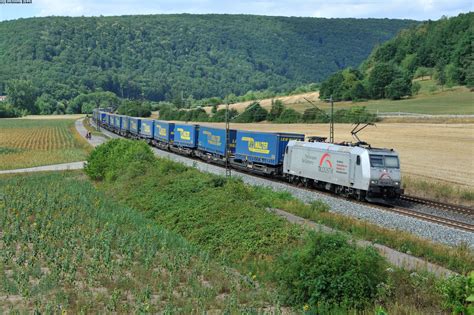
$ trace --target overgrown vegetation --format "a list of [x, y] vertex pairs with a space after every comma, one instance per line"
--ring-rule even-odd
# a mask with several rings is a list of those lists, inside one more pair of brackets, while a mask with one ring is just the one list
[[[233, 266], [267, 289], [278, 288], [280, 297], [291, 305], [314, 309], [324, 306], [328, 311], [339, 309], [343, 312], [353, 308], [372, 309], [378, 304], [389, 310], [402, 308], [403, 313], [421, 309], [427, 311], [439, 310], [444, 299], [440, 291], [431, 285], [420, 290], [415, 278], [406, 277], [406, 273], [399, 271], [392, 273], [384, 268], [384, 262], [374, 250], [355, 247], [339, 235], [325, 235], [320, 232], [310, 237], [301, 229], [267, 212], [265, 208], [280, 208], [347, 231], [353, 231], [355, 235], [378, 235], [374, 240], [406, 247], [416, 254], [428, 256], [431, 260], [463, 270], [472, 265], [472, 256], [468, 250], [460, 250], [457, 256], [443, 245], [436, 246], [399, 232], [392, 232], [327, 212], [324, 203], [304, 205], [286, 193], [277, 193], [265, 188], [250, 187], [237, 180], [227, 180], [221, 177], [202, 173], [193, 168], [164, 159], [153, 160], [149, 147], [144, 143], [125, 140], [114, 140], [98, 147], [89, 162], [86, 172], [94, 178], [104, 178], [100, 186], [111, 196], [143, 211], [150, 218], [167, 228], [182, 235], [192, 243]], [[415, 292], [425, 302], [422, 306], [411, 300]], [[323, 286], [330, 278], [334, 286]], [[441, 285], [445, 281], [429, 279]], [[328, 268], [328, 272], [318, 273], [320, 269]], [[458, 296], [457, 303], [467, 303]], [[273, 270], [280, 270], [276, 277]], [[354, 270], [354, 264], [362, 267]], [[362, 268], [367, 263], [370, 267]], [[448, 308], [453, 307], [450, 301]]]
[[191, 245], [183, 238], [158, 226], [155, 222], [135, 210], [120, 204], [98, 192], [80, 173], [56, 173], [8, 177], [0, 177], [0, 266], [0, 313], [39, 313], [155, 313], [163, 311], [169, 313], [181, 313], [204, 312], [211, 310], [234, 313], [261, 309], [276, 302], [274, 298], [261, 289], [256, 287], [251, 277], [241, 275], [209, 259], [208, 253]]
[[385, 98], [396, 100], [416, 94], [421, 86], [416, 82], [412, 83], [413, 79], [433, 76], [441, 86], [466, 85], [470, 87], [474, 85], [474, 66], [472, 62], [472, 25], [474, 21], [474, 13], [467, 13], [451, 18], [442, 18], [435, 22], [429, 21], [401, 32], [394, 38], [375, 48], [370, 57], [361, 65], [360, 70], [349, 68], [335, 73], [322, 83], [320, 93], [321, 99], [328, 98], [332, 95], [335, 100], [346, 100], [381, 99]]
[[68, 119], [44, 119], [39, 120], [29, 119], [0, 119], [0, 170], [31, 167], [52, 164], [81, 161], [85, 160], [91, 148], [81, 135], [79, 135], [74, 126], [75, 121]]

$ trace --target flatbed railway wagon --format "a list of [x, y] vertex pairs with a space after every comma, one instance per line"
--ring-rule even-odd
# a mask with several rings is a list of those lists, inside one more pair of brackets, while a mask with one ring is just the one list
[[173, 144], [174, 138], [174, 132], [175, 124], [166, 121], [162, 121], [154, 120], [154, 133], [153, 137], [152, 144], [157, 147], [165, 150], [169, 150], [171, 145]]
[[235, 155], [231, 162], [234, 167], [247, 170], [250, 169], [254, 172], [269, 175], [282, 175], [282, 166], [285, 153], [285, 148], [290, 140], [304, 141], [304, 135], [293, 133], [271, 133], [252, 131], [237, 130], [236, 135], [236, 146]]
[[170, 150], [175, 152], [192, 156], [194, 154], [194, 150], [197, 149], [198, 143], [199, 125], [189, 124], [175, 124], [174, 129], [174, 138], [173, 143], [170, 148]]
[[[233, 129], [230, 129], [228, 139], [227, 138], [226, 130], [225, 129], [209, 127], [205, 126], [200, 126], [199, 129], [198, 144], [198, 148], [195, 152], [196, 156], [197, 156], [204, 160], [221, 164], [225, 164], [226, 156], [226, 150], [228, 146], [229, 150], [229, 156], [233, 156], [235, 154], [236, 140], [236, 135], [237, 131]], [[229, 139], [229, 145], [227, 146], [227, 142]]]

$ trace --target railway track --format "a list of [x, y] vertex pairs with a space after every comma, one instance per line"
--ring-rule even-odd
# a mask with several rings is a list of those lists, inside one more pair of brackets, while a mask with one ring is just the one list
[[408, 195], [402, 195], [400, 198], [401, 200], [410, 202], [411, 203], [420, 204], [425, 205], [444, 210], [448, 210], [448, 211], [462, 214], [470, 216], [474, 216], [474, 209], [472, 208], [467, 207], [463, 206], [444, 203], [431, 200], [414, 196]]
[[[413, 209], [404, 207], [370, 204], [366, 202], [357, 201], [352, 199], [348, 201], [363, 204], [366, 206], [373, 207], [386, 211], [388, 211], [418, 219], [457, 229], [474, 233], [474, 224], [463, 222], [457, 220], [417, 211]], [[412, 203], [425, 205], [452, 212], [459, 213], [470, 216], [474, 215], [474, 210], [470, 208], [456, 205], [442, 203], [430, 200], [407, 195], [402, 195], [400, 199]], [[293, 185], [285, 181], [276, 179], [261, 175], [249, 173], [245, 173], [248, 175], [263, 178], [270, 181], [281, 182], [306, 190], [313, 191], [335, 198], [339, 198], [347, 200], [347, 198], [333, 194], [332, 193]], [[205, 163], [207, 163], [199, 158], [186, 156], [187, 158]], [[212, 165], [224, 168], [222, 165], [212, 163]], [[122, 137], [119, 134], [115, 136]]]
[[474, 233], [474, 224], [459, 221], [455, 219], [448, 218], [426, 213], [420, 212], [409, 208], [395, 207], [389, 208], [391, 207], [380, 207], [384, 210], [411, 217], [450, 227]]

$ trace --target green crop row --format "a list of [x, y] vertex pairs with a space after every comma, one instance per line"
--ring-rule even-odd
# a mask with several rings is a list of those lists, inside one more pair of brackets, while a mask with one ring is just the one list
[[209, 259], [209, 255], [189, 243], [181, 237], [160, 227], [142, 214], [107, 198], [79, 173], [59, 174], [61, 173], [0, 178], [0, 313], [20, 312], [61, 313], [102, 313], [106, 312], [137, 313], [164, 311], [168, 313], [189, 313], [215, 309], [223, 311], [235, 312], [262, 308], [272, 304], [275, 299], [262, 290], [256, 287], [249, 276], [242, 276], [236, 272]]

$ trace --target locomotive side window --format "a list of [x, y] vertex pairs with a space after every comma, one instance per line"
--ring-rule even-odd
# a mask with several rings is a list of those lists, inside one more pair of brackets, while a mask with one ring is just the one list
[[370, 159], [371, 167], [384, 167], [384, 157], [381, 155], [370, 155]]
[[356, 160], [356, 164], [359, 165], [361, 164], [361, 160], [360, 156], [357, 156]]
[[397, 157], [395, 156], [385, 156], [385, 167], [390, 168], [399, 168], [399, 162]]

